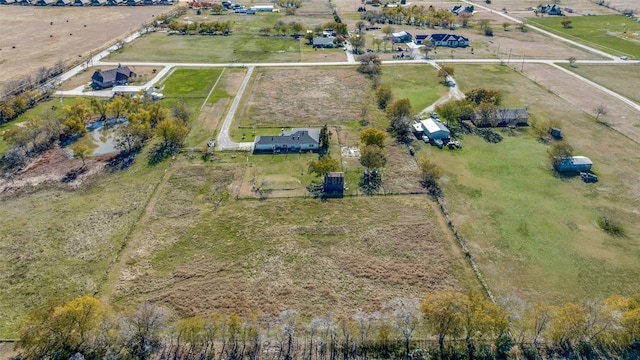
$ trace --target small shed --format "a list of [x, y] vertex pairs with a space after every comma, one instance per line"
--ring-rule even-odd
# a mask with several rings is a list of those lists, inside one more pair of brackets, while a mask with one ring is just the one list
[[413, 41], [413, 35], [405, 31], [402, 31], [397, 33], [393, 33], [391, 38], [393, 43], [408, 43]]
[[584, 156], [571, 156], [573, 157], [568, 157], [557, 159], [554, 165], [555, 169], [559, 172], [590, 172], [592, 165], [592, 161], [588, 158]]
[[323, 185], [323, 191], [326, 196], [335, 197], [342, 197], [344, 194], [344, 187], [345, 183], [344, 178], [344, 172], [328, 172], [324, 174]]

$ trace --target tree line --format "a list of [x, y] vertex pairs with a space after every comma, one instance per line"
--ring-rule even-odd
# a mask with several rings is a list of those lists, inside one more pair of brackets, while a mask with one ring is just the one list
[[21, 353], [14, 359], [68, 359], [78, 353], [87, 359], [278, 359], [338, 360], [380, 358], [453, 359], [493, 359], [610, 358], [631, 359], [640, 356], [640, 294], [627, 297], [614, 295], [600, 303], [592, 301], [572, 302], [557, 306], [538, 304], [527, 306], [517, 302], [502, 306], [487, 300], [482, 293], [446, 291], [425, 295], [421, 302], [397, 298], [385, 305], [387, 310], [369, 313], [358, 310], [350, 316], [309, 316], [287, 309], [277, 314], [254, 313], [241, 316], [234, 313], [171, 319], [163, 309], [144, 302], [136, 312], [121, 314], [111, 311], [95, 297], [85, 296], [62, 302], [50, 302], [28, 314], [20, 323], [16, 348]]
[[233, 22], [229, 20], [227, 21], [199, 22], [183, 22], [174, 20], [168, 26], [170, 30], [182, 34], [222, 35], [228, 35], [232, 30], [233, 26]]
[[[360, 16], [362, 20], [367, 21], [373, 26], [375, 24], [387, 24], [408, 25], [421, 27], [424, 26], [432, 29], [437, 26], [447, 28], [453, 26], [455, 15], [446, 9], [437, 9], [431, 5], [427, 7], [423, 5], [412, 5], [410, 6], [400, 6], [393, 8], [384, 8], [380, 10], [369, 10], [362, 12]], [[462, 16], [464, 22], [468, 21], [468, 16]]]

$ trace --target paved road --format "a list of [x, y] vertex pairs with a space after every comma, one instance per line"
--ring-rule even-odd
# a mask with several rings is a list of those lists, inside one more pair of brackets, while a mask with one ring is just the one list
[[249, 65], [248, 70], [228, 112], [223, 124], [217, 141], [216, 148], [219, 150], [235, 150], [252, 151], [253, 147], [253, 142], [249, 142], [237, 143], [232, 141], [229, 135], [229, 130], [234, 118], [235, 113], [255, 67]]

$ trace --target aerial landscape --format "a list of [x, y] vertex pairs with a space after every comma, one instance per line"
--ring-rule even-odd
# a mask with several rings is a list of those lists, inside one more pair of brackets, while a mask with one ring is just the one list
[[242, 0], [222, 2], [157, 0], [0, 0], [0, 317], [0, 359], [526, 359], [640, 359], [640, 35], [640, 4], [619, 0], [431, 0]]

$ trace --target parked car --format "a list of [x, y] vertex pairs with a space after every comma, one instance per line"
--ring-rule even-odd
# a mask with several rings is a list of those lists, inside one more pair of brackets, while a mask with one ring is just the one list
[[591, 173], [581, 172], [580, 175], [582, 179], [585, 183], [594, 183], [598, 181], [598, 177], [595, 174]]
[[438, 148], [442, 149], [444, 145], [444, 142], [440, 139], [435, 139], [433, 140], [434, 146], [435, 144]]
[[422, 139], [425, 143], [429, 143], [430, 141], [431, 140], [427, 137], [429, 136], [424, 135], [423, 134]]
[[431, 113], [430, 111], [430, 116], [434, 119], [439, 119], [439, 117], [437, 113], [432, 111]]
[[621, 60], [626, 61], [629, 59], [627, 56], [624, 56], [620, 57]]

